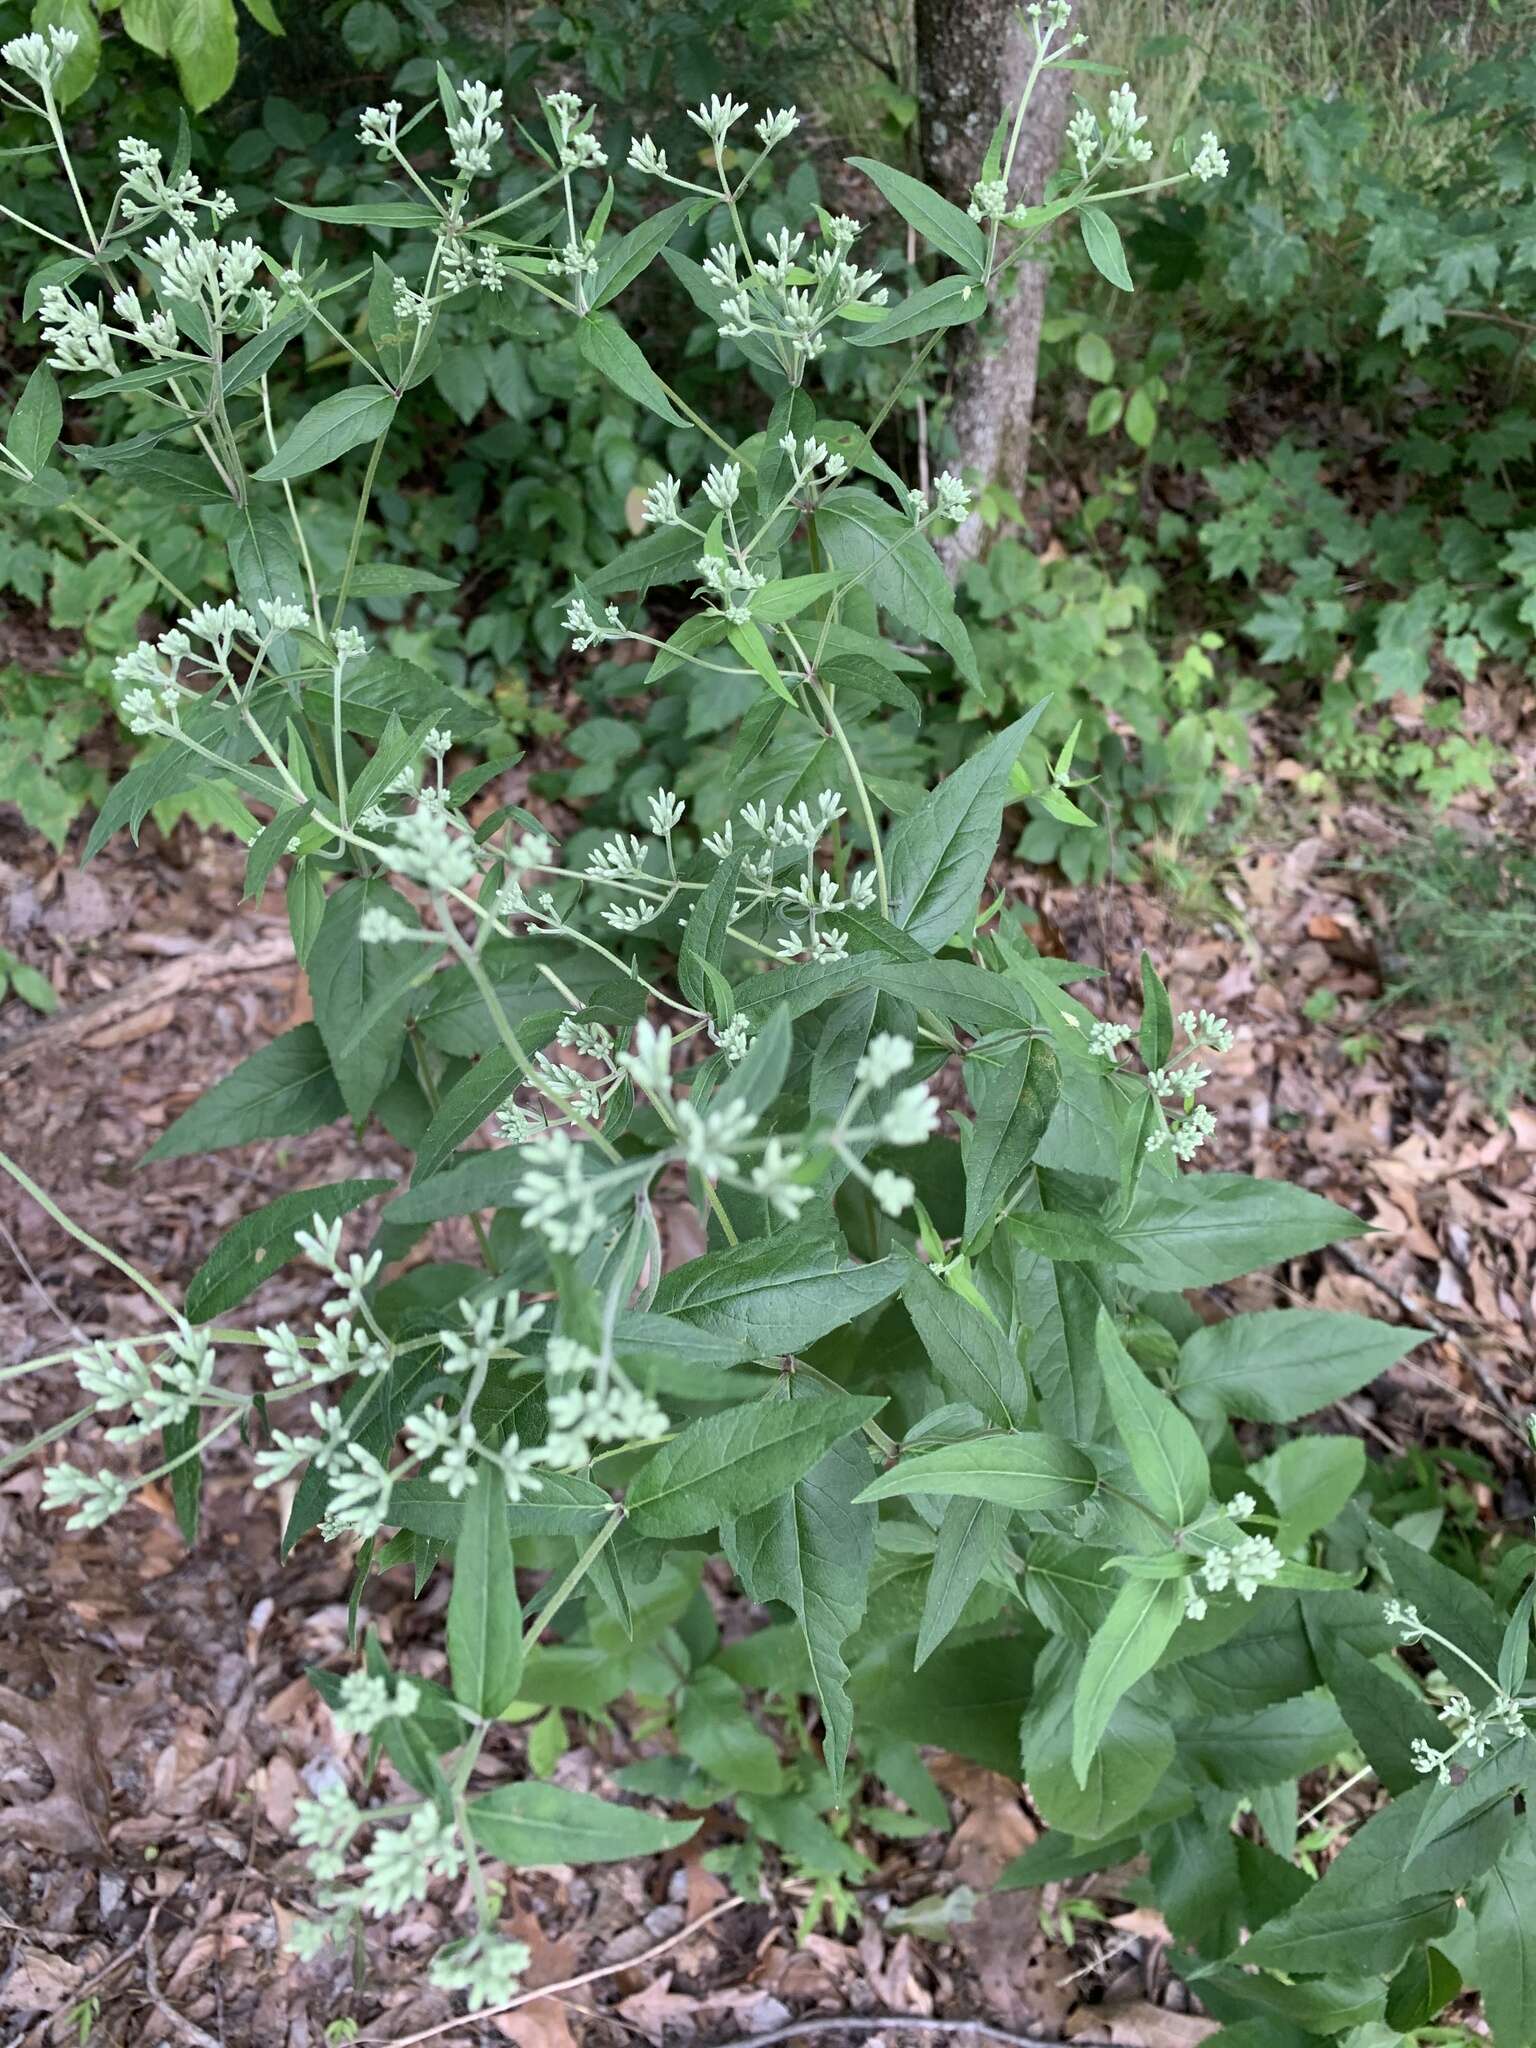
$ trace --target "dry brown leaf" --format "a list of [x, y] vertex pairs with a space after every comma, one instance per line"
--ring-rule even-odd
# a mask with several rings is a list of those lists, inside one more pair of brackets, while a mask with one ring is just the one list
[[1220, 2022], [1207, 2017], [1175, 2012], [1146, 2001], [1129, 2001], [1082, 2008], [1068, 2019], [1065, 2030], [1069, 2037], [1089, 2043], [1099, 2042], [1115, 2044], [1115, 2048], [1198, 2048], [1198, 2044], [1220, 2029]]

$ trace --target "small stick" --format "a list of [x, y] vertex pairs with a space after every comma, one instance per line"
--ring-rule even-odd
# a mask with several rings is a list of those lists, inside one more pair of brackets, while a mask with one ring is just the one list
[[405, 2037], [377, 2035], [360, 2036], [354, 2048], [414, 2048], [456, 2030], [494, 2018], [531, 2003], [583, 1987], [598, 1980], [642, 1966], [656, 1960], [717, 1919], [747, 1902], [740, 1898], [727, 1899], [643, 1953], [620, 1962], [603, 1965], [569, 1979], [525, 1990], [505, 2004], [470, 2015], [457, 2017]]

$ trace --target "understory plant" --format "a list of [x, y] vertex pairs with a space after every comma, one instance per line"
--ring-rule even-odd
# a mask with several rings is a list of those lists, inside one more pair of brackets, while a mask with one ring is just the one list
[[[261, 1487], [287, 1490], [286, 1547], [314, 1534], [356, 1555], [358, 1603], [377, 1569], [451, 1570], [444, 1684], [394, 1664], [371, 1633], [351, 1668], [313, 1674], [339, 1730], [367, 1741], [369, 1768], [303, 1802], [295, 1825], [315, 1878], [294, 1939], [305, 1954], [466, 1877], [475, 1913], [430, 1974], [480, 2008], [511, 1996], [528, 1956], [502, 1929], [502, 1871], [685, 1851], [728, 1792], [747, 1835], [704, 1851], [749, 1890], [767, 1842], [842, 1916], [871, 1864], [860, 1842], [943, 1818], [918, 1746], [941, 1745], [1021, 1777], [1044, 1830], [1007, 1881], [1054, 1884], [1144, 1855], [1178, 1969], [1211, 2013], [1287, 2041], [1424, 2022], [1466, 1981], [1480, 1983], [1500, 2048], [1533, 2038], [1526, 1673], [1532, 1592], [1491, 1597], [1371, 1515], [1361, 1442], [1294, 1426], [1395, 1363], [1418, 1334], [1306, 1309], [1202, 1320], [1188, 1294], [1359, 1232], [1344, 1210], [1287, 1183], [1186, 1170], [1214, 1125], [1201, 1096], [1232, 1032], [1143, 963], [1139, 1025], [1100, 1018], [1067, 990], [1088, 971], [1038, 956], [989, 869], [1038, 705], [926, 788], [879, 777], [927, 648], [974, 677], [975, 659], [928, 535], [969, 503], [953, 475], [919, 491], [812, 394], [831, 338], [900, 351], [905, 375], [1002, 295], [1033, 235], [1069, 214], [1103, 275], [1131, 283], [1108, 203], [1150, 148], [1129, 86], [1073, 118], [1070, 160], [1040, 207], [1012, 206], [1012, 159], [1041, 72], [1071, 58], [1065, 4], [1031, 8], [1035, 64], [981, 163], [969, 212], [878, 163], [856, 166], [925, 241], [942, 273], [893, 305], [842, 214], [756, 240], [748, 193], [798, 117], [711, 98], [686, 161], [639, 136], [628, 164], [666, 203], [616, 237], [602, 139], [570, 92], [541, 99], [540, 175], [504, 199], [501, 94], [442, 73], [438, 108], [369, 107], [360, 130], [400, 190], [367, 213], [415, 237], [393, 260], [338, 276], [310, 236], [280, 260], [218, 230], [225, 202], [133, 137], [110, 205], [76, 188], [78, 226], [37, 287], [47, 348], [5, 435], [21, 502], [45, 511], [61, 491], [59, 370], [82, 401], [136, 389], [160, 409], [135, 451], [226, 511], [228, 595], [190, 606], [143, 542], [173, 623], [117, 662], [122, 717], [156, 746], [109, 794], [87, 849], [195, 787], [248, 839], [251, 895], [281, 871], [314, 1016], [246, 1059], [159, 1139], [160, 1161], [377, 1116], [410, 1159], [410, 1173], [307, 1186], [248, 1212], [175, 1299], [129, 1265], [160, 1323], [17, 1368], [75, 1374], [86, 1404], [42, 1485], [74, 1529], [105, 1524], [149, 1481], [167, 1482], [192, 1539], [204, 1460], [239, 1432]], [[683, 669], [739, 688], [725, 812], [701, 819], [659, 778], [634, 825], [573, 855], [472, 756], [484, 707], [425, 668], [369, 647], [358, 598], [412, 582], [371, 554], [373, 488], [384, 443], [429, 371], [445, 307], [513, 285], [558, 308], [599, 373], [678, 430], [678, 466], [646, 491], [646, 532], [564, 601], [573, 650], [627, 665], [633, 695]], [[727, 434], [664, 384], [612, 307], [656, 255], [749, 367], [763, 406]], [[653, 1744], [606, 1798], [559, 1780], [565, 1711], [599, 1717], [625, 1701]], [[273, 367], [318, 326], [354, 364], [346, 389], [275, 414]], [[51, 90], [68, 34], [8, 44], [9, 92], [71, 161]], [[1379, 1791], [1376, 1811], [1327, 1857], [1299, 1797], [1340, 1764]], [[324, 470], [354, 448], [367, 464], [340, 561], [321, 562], [306, 516]], [[235, 1311], [293, 1259], [319, 1268], [326, 1300], [312, 1322], [245, 1327]], [[725, 1644], [703, 1574], [756, 1622]], [[434, 1257], [429, 1232], [458, 1218], [474, 1258]], [[670, 245], [695, 217], [713, 228], [702, 264]], [[1179, 181], [1225, 170], [1209, 134]]]

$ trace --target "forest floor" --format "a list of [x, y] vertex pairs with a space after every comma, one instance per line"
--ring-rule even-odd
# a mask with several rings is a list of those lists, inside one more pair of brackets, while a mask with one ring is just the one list
[[[423, 1962], [466, 1901], [448, 1892], [369, 1939], [367, 1957], [298, 1964], [281, 1947], [305, 1877], [289, 1832], [296, 1799], [318, 1772], [361, 1765], [302, 1674], [345, 1654], [349, 1560], [310, 1541], [280, 1561], [277, 1504], [252, 1492], [238, 1444], [212, 1460], [196, 1549], [182, 1547], [169, 1498], [152, 1488], [105, 1530], [74, 1536], [40, 1513], [37, 1463], [6, 1469], [5, 1454], [69, 1412], [73, 1387], [63, 1369], [43, 1380], [0, 1381], [0, 1947], [0, 2043], [9, 2048], [88, 2042], [304, 2048], [332, 2041], [518, 2042], [529, 2048], [746, 2037], [813, 2014], [888, 2016], [887, 2041], [932, 2015], [980, 2018], [1021, 2033], [1147, 2048], [1190, 2048], [1209, 2030], [1167, 1971], [1167, 1930], [1108, 1877], [1087, 1884], [1104, 1917], [1064, 1925], [1051, 1894], [980, 1897], [970, 1918], [910, 1910], [966, 1885], [978, 1895], [1036, 1831], [1018, 1787], [959, 1759], [934, 1759], [958, 1824], [948, 1837], [866, 1845], [878, 1863], [855, 1926], [796, 1936], [806, 1897], [782, 1884], [765, 1903], [736, 1904], [697, 1860], [722, 1818], [679, 1855], [602, 1872], [522, 1874], [509, 1883], [506, 1923], [533, 1949], [532, 1987], [562, 1986], [494, 2020], [454, 2021], [446, 1998], [424, 1987]], [[1305, 805], [1244, 821], [1242, 849], [1178, 903], [1126, 885], [1086, 894], [1000, 867], [1046, 949], [1109, 969], [1099, 988], [1111, 1014], [1135, 1015], [1135, 959], [1145, 945], [1181, 1006], [1226, 1012], [1238, 1037], [1209, 1096], [1221, 1119], [1211, 1165], [1297, 1181], [1369, 1217], [1375, 1234], [1219, 1293], [1221, 1308], [1301, 1301], [1419, 1324], [1431, 1338], [1344, 1412], [1407, 1490], [1452, 1484], [1458, 1511], [1488, 1521], [1531, 1514], [1520, 1444], [1536, 1381], [1536, 1108], [1518, 1105], [1501, 1124], [1456, 1080], [1420, 1021], [1382, 1012], [1375, 906], [1354, 854], [1400, 828], [1369, 804]], [[14, 1001], [0, 1012], [0, 1143], [78, 1221], [176, 1293], [238, 1215], [294, 1186], [404, 1167], [389, 1138], [344, 1127], [138, 1171], [134, 1163], [174, 1117], [248, 1053], [307, 1014], [279, 896], [237, 910], [243, 850], [190, 829], [116, 845], [84, 872], [0, 815], [0, 941], [48, 976], [61, 1007], [42, 1021]], [[0, 1191], [0, 1361], [145, 1324], [143, 1297], [7, 1183]], [[443, 1584], [414, 1607], [395, 1572], [372, 1580], [364, 1604], [386, 1643], [428, 1674], [441, 1663]], [[633, 1749], [619, 1724], [562, 1757], [561, 1780], [598, 1789]], [[295, 1267], [267, 1284], [249, 1311], [264, 1321], [314, 1308], [312, 1276]], [[1265, 740], [1264, 787], [1290, 787], [1282, 742]], [[1301, 1005], [1322, 989], [1338, 999], [1327, 1025], [1305, 1023]], [[1529, 764], [1507, 799], [1530, 808]]]

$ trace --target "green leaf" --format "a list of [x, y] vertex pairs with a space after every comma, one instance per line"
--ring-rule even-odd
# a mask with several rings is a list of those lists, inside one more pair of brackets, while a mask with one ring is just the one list
[[444, 1095], [417, 1149], [411, 1184], [413, 1188], [430, 1178], [506, 1099], [520, 1079], [522, 1069], [506, 1049], [497, 1045], [474, 1063]]
[[873, 1559], [877, 1510], [855, 1502], [870, 1465], [861, 1443], [852, 1437], [835, 1443], [799, 1480], [756, 1512], [723, 1525], [721, 1532], [722, 1549], [750, 1599], [762, 1605], [777, 1601], [791, 1609], [801, 1630], [826, 1733], [825, 1752], [834, 1787], [840, 1784], [852, 1734], [853, 1719], [843, 1647], [864, 1619]]
[[238, 59], [238, 30], [233, 0], [174, 0], [170, 16], [169, 53], [175, 62], [182, 93], [194, 112], [200, 112], [224, 96], [233, 82]]
[[1277, 1702], [1248, 1714], [1211, 1717], [1181, 1724], [1178, 1738], [1181, 1767], [1219, 1790], [1237, 1792], [1289, 1782], [1323, 1766], [1350, 1746], [1351, 1732], [1333, 1704], [1319, 1693]]
[[802, 1353], [820, 1338], [889, 1298], [906, 1278], [903, 1263], [892, 1256], [868, 1265], [850, 1264], [842, 1240], [824, 1224], [812, 1222], [781, 1230], [771, 1236], [707, 1254], [675, 1268], [662, 1279], [654, 1307], [699, 1329], [725, 1336], [763, 1358]]
[[1315, 1627], [1308, 1625], [1318, 1662], [1340, 1710], [1372, 1768], [1388, 1791], [1400, 1795], [1414, 1789], [1422, 1780], [1414, 1761], [1414, 1743], [1424, 1741], [1436, 1748], [1443, 1747], [1444, 1731], [1432, 1709], [1426, 1704], [1416, 1685], [1362, 1655], [1349, 1641], [1337, 1637], [1327, 1621], [1324, 1606]]
[[314, 1217], [330, 1222], [394, 1187], [392, 1182], [381, 1179], [354, 1179], [324, 1186], [295, 1190], [243, 1217], [220, 1241], [188, 1284], [184, 1304], [185, 1314], [191, 1323], [203, 1323], [220, 1318], [298, 1253], [294, 1238], [299, 1229], [309, 1227]]
[[965, 1156], [965, 1243], [978, 1248], [998, 1214], [1018, 1188], [1054, 1114], [1060, 1091], [1060, 1065], [1046, 1040], [1031, 1037], [1003, 1056], [973, 1057], [966, 1064], [966, 1078], [976, 1112], [975, 1128]]
[[1079, 211], [1079, 219], [1083, 243], [1094, 266], [1107, 280], [1122, 290], [1130, 293], [1134, 289], [1118, 229], [1108, 214], [1096, 207], [1088, 206]]
[[470, 1833], [487, 1854], [517, 1870], [628, 1861], [679, 1847], [696, 1833], [699, 1821], [676, 1822], [553, 1784], [527, 1781], [503, 1785], [468, 1802], [466, 1810]]
[[968, 929], [997, 846], [1015, 759], [1045, 707], [1043, 702], [1003, 730], [928, 793], [890, 832], [885, 849], [893, 921], [932, 953], [964, 926]]
[[1185, 1614], [1185, 1597], [1182, 1579], [1143, 1580], [1131, 1579], [1120, 1588], [1102, 1625], [1089, 1642], [1073, 1701], [1072, 1766], [1079, 1787], [1086, 1787], [1090, 1765], [1115, 1708], [1126, 1692], [1154, 1667]]
[[756, 1724], [746, 1707], [743, 1689], [723, 1671], [707, 1666], [691, 1676], [683, 1692], [676, 1723], [678, 1750], [730, 1791], [773, 1797], [784, 1790], [784, 1776], [774, 1741]]
[[1143, 1063], [1149, 1070], [1165, 1068], [1172, 1051], [1173, 1041], [1173, 1016], [1168, 993], [1147, 952], [1143, 951], [1139, 960], [1143, 999], [1143, 1012], [1139, 1043]]
[[1366, 1386], [1424, 1340], [1424, 1332], [1340, 1312], [1296, 1309], [1260, 1311], [1237, 1315], [1195, 1331], [1181, 1347], [1175, 1389], [1185, 1405], [1205, 1413], [1217, 1412], [1255, 1421], [1284, 1424], [1327, 1407]]
[[315, 1020], [349, 1112], [358, 1119], [366, 1116], [398, 1065], [405, 1038], [405, 1018], [414, 985], [431, 964], [431, 952], [413, 940], [365, 944], [359, 936], [359, 922], [367, 909], [384, 907], [414, 929], [419, 922], [415, 908], [380, 878], [352, 879], [328, 899], [308, 970]]
[[201, 1456], [195, 1450], [200, 1434], [201, 1410], [195, 1408], [178, 1422], [166, 1424], [162, 1430], [162, 1452], [166, 1463], [177, 1459], [170, 1474], [171, 1492], [178, 1528], [185, 1543], [190, 1547], [197, 1542], [202, 1482]]
[[1536, 1606], [1536, 1578], [1526, 1588], [1507, 1624], [1501, 1645], [1497, 1675], [1501, 1691], [1516, 1696], [1523, 1690], [1529, 1661], [1533, 1610]]
[[865, 1488], [858, 1498], [865, 1501], [915, 1495], [931, 1495], [989, 1500], [1014, 1509], [1031, 1510], [1076, 1506], [1096, 1491], [1097, 1476], [1091, 1459], [1074, 1445], [1039, 1433], [1014, 1432], [992, 1435], [906, 1454]]
[[34, 478], [42, 471], [58, 439], [62, 425], [62, 403], [55, 377], [46, 362], [41, 362], [32, 370], [5, 431], [5, 446]]
[[1027, 1420], [1030, 1402], [1029, 1386], [1015, 1349], [992, 1318], [934, 1276], [928, 1267], [913, 1260], [901, 1293], [934, 1372], [954, 1399], [974, 1406], [990, 1423], [1006, 1431], [1022, 1427]]
[[742, 866], [748, 850], [740, 849], [717, 866], [706, 887], [696, 899], [685, 926], [678, 956], [678, 975], [683, 994], [690, 1003], [709, 1012], [719, 1023], [728, 1022], [731, 1008], [729, 984], [721, 971], [725, 957], [730, 923]]
[[276, 321], [236, 349], [223, 363], [221, 371], [222, 390], [226, 399], [253, 385], [280, 357], [288, 342], [302, 332], [312, 316], [305, 307]]
[[1048, 1824], [1086, 1842], [1118, 1838], [1145, 1807], [1175, 1759], [1175, 1743], [1165, 1718], [1138, 1700], [1121, 1697], [1089, 1763], [1085, 1780], [1080, 1783], [1072, 1767], [1071, 1748], [1080, 1659], [1071, 1646], [1060, 1642], [1049, 1647], [1037, 1666], [1035, 1689], [1020, 1732], [1024, 1772], [1033, 1804]]
[[285, 891], [286, 906], [297, 959], [301, 966], [307, 966], [314, 943], [322, 924], [327, 900], [321, 871], [311, 863], [304, 862], [295, 865], [289, 876]]
[[796, 702], [794, 696], [781, 674], [759, 626], [750, 619], [745, 622], [730, 625], [727, 629], [726, 638], [733, 651], [753, 669], [775, 695], [791, 706]]
[[797, 617], [811, 604], [841, 587], [846, 579], [832, 572], [825, 571], [785, 578], [770, 582], [751, 594], [747, 604], [752, 617], [762, 623], [780, 623]]
[[[348, 583], [349, 596], [355, 599], [381, 598], [392, 599], [416, 594], [453, 592], [461, 588], [458, 580], [423, 569], [382, 562], [355, 566]], [[339, 579], [331, 578], [322, 583], [323, 593], [334, 595], [339, 587]]]
[[1074, 362], [1079, 372], [1091, 381], [1100, 384], [1107, 384], [1114, 375], [1115, 359], [1113, 350], [1102, 334], [1089, 330], [1078, 335], [1074, 348]]
[[1528, 2048], [1536, 2038], [1536, 1918], [1530, 1906], [1536, 1895], [1536, 1847], [1527, 1829], [1512, 1840], [1471, 1900], [1476, 1939], [1477, 1979], [1485, 2015], [1496, 2048]]
[[875, 602], [910, 630], [944, 648], [966, 680], [979, 685], [980, 678], [969, 636], [956, 614], [953, 590], [931, 544], [899, 511], [862, 488], [845, 488], [816, 511], [814, 530], [835, 567], [857, 577]]
[[630, 1524], [640, 1535], [668, 1538], [700, 1534], [766, 1507], [803, 1475], [840, 1438], [861, 1427], [884, 1403], [879, 1399], [832, 1395], [787, 1399], [771, 1397], [696, 1420], [652, 1455], [633, 1481], [626, 1502]]
[[1280, 1519], [1275, 1541], [1288, 1554], [1313, 1533], [1326, 1527], [1351, 1499], [1363, 1480], [1366, 1463], [1364, 1444], [1355, 1437], [1302, 1437], [1287, 1442], [1250, 1468], [1278, 1510]]
[[930, 243], [976, 277], [985, 269], [986, 245], [982, 230], [964, 211], [918, 180], [883, 163], [864, 157], [850, 157], [846, 162], [869, 178], [889, 204]]
[[678, 427], [689, 424], [670, 399], [665, 386], [614, 315], [606, 312], [589, 312], [577, 324], [578, 349], [584, 360], [634, 401]]
[[1017, 1771], [1019, 1717], [1029, 1698], [1034, 1657], [1033, 1645], [1021, 1639], [995, 1638], [952, 1646], [944, 1658], [914, 1673], [903, 1641], [892, 1642], [860, 1663], [850, 1683], [861, 1725], [971, 1758], [1003, 1774]]
[[932, 331], [974, 321], [988, 310], [988, 290], [978, 281], [966, 277], [952, 276], [916, 290], [890, 308], [883, 317], [867, 325], [856, 326], [846, 338], [852, 347], [870, 348], [912, 339]]
[[345, 1106], [320, 1035], [313, 1023], [305, 1023], [281, 1035], [248, 1057], [181, 1115], [143, 1156], [140, 1165], [217, 1150], [269, 1137], [304, 1135], [344, 1115]]
[[1162, 1179], [1143, 1181], [1130, 1215], [1115, 1233], [1137, 1269], [1127, 1277], [1149, 1292], [1171, 1292], [1208, 1287], [1366, 1232], [1368, 1225], [1347, 1211], [1290, 1183], [1208, 1171], [1182, 1177], [1174, 1184]]
[[1319, 1880], [1296, 1904], [1264, 1925], [1245, 1946], [1243, 1961], [1292, 1974], [1337, 1971], [1349, 1975], [1391, 1975], [1418, 1945], [1444, 1936], [1455, 1922], [1457, 1880], [1467, 1881], [1456, 1868], [1407, 1870], [1409, 1844], [1421, 1820], [1431, 1787], [1421, 1781], [1420, 1787], [1378, 1812], [1350, 1839]]
[[1394, 1977], [1388, 1991], [1384, 2015], [1387, 2026], [1407, 2035], [1431, 2022], [1462, 1989], [1463, 1981], [1460, 1972], [1438, 1947], [1428, 1946], [1424, 1950], [1411, 1954]]
[[271, 459], [254, 473], [257, 481], [292, 481], [325, 467], [353, 449], [378, 439], [388, 429], [398, 404], [394, 394], [371, 382], [338, 392], [322, 400], [301, 417]]
[[695, 201], [686, 197], [643, 220], [619, 240], [605, 247], [599, 255], [597, 272], [590, 287], [590, 303], [594, 311], [606, 305], [642, 272], [685, 219]]
[[997, 1502], [954, 1497], [943, 1510], [914, 1653], [914, 1669], [919, 1669], [954, 1630], [971, 1596], [998, 1559], [1008, 1526], [1010, 1511]]
[[1209, 1465], [1194, 1427], [1169, 1398], [1152, 1385], [1129, 1354], [1107, 1311], [1100, 1309], [1096, 1327], [1096, 1343], [1107, 1396], [1118, 1435], [1149, 1505], [1179, 1530], [1196, 1521], [1209, 1496]]
[[452, 1587], [447, 1616], [447, 1646], [455, 1699], [486, 1719], [495, 1719], [515, 1700], [523, 1662], [522, 1618], [515, 1580], [513, 1552], [508, 1532], [506, 1490], [498, 1467], [482, 1459], [465, 1503], [464, 1517], [454, 1548]]
[[1124, 1263], [1125, 1256], [1114, 1237], [1090, 1217], [1068, 1210], [1043, 1210], [1017, 1211], [1007, 1219], [1006, 1229], [1010, 1238], [1017, 1244], [1054, 1262], [1091, 1265], [1115, 1265]]
[[394, 199], [378, 199], [329, 206], [304, 204], [287, 200], [280, 202], [290, 211], [303, 218], [327, 224], [411, 228], [433, 227], [441, 217], [435, 208], [423, 202]]

